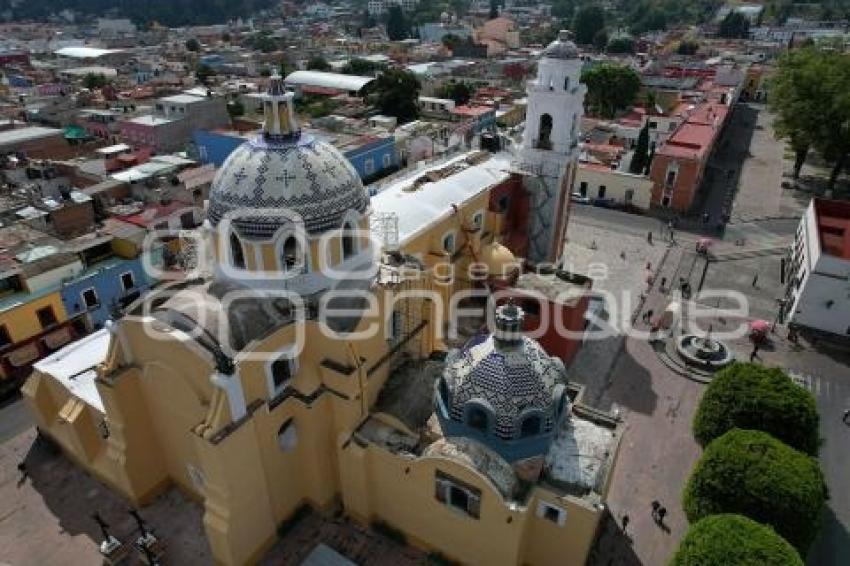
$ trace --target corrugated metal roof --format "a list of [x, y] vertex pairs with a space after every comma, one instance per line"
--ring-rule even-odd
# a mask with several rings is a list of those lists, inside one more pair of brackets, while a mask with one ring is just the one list
[[359, 91], [376, 78], [372, 77], [356, 76], [336, 73], [317, 71], [296, 71], [289, 74], [284, 81], [286, 85], [311, 86], [317, 87], [332, 88], [347, 91]]

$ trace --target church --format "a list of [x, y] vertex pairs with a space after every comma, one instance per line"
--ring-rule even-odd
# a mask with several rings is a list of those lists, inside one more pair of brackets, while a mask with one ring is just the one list
[[557, 268], [565, 237], [583, 94], [577, 50], [564, 32], [542, 53], [537, 79], [529, 85], [528, 121], [522, 146], [514, 153], [468, 152], [425, 172], [415, 171], [370, 198], [353, 168], [334, 148], [300, 132], [291, 99], [276, 76], [265, 96], [263, 131], [232, 153], [215, 177], [198, 242], [198, 265], [194, 273], [156, 287], [130, 307], [118, 321], [40, 361], [23, 390], [41, 432], [59, 444], [66, 455], [134, 504], [142, 506], [173, 485], [204, 507], [203, 524], [216, 563], [252, 564], [274, 543], [278, 527], [307, 505], [321, 512], [339, 511], [365, 525], [381, 523], [403, 534], [407, 542], [460, 564], [584, 565], [602, 516], [622, 431], [617, 419], [581, 404], [582, 388], [570, 382], [566, 364], [580, 344], [539, 330], [553, 317], [572, 330], [582, 331], [590, 280]]

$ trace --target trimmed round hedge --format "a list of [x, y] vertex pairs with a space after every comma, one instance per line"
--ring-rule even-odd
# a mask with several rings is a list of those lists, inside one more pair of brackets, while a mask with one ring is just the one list
[[803, 566], [803, 561], [792, 546], [772, 529], [743, 516], [734, 514], [721, 514], [707, 517], [692, 525], [681, 542], [678, 550], [669, 566]]
[[733, 428], [760, 430], [768, 433], [792, 447], [813, 456], [817, 454], [820, 442], [818, 433], [819, 417], [814, 397], [810, 392], [796, 384], [780, 369], [745, 363], [734, 363], [716, 374], [706, 391], [696, 413], [693, 424], [694, 437], [704, 446]]
[[684, 493], [684, 510], [691, 524], [710, 515], [725, 513], [737, 513], [772, 527], [804, 555], [820, 528], [822, 507], [827, 497], [827, 490], [822, 473], [815, 459], [791, 448], [764, 432], [747, 430], [733, 429], [709, 444], [690, 477]]

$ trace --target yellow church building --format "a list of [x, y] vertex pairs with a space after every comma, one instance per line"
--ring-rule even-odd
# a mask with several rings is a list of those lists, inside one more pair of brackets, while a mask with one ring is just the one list
[[563, 363], [522, 332], [524, 311], [510, 302], [491, 310], [493, 323], [455, 338], [446, 335], [445, 302], [456, 288], [474, 286], [469, 280], [445, 281], [436, 265], [441, 263], [469, 265], [469, 254], [493, 271], [514, 260], [498, 242], [497, 215], [475, 217], [488, 195], [458, 199], [457, 225], [482, 222], [489, 229], [456, 231], [464, 245], [445, 247], [446, 218], [425, 225], [389, 253], [377, 251], [370, 229], [371, 201], [352, 166], [331, 146], [299, 132], [291, 98], [275, 76], [264, 101], [267, 118], [262, 133], [233, 152], [221, 168], [212, 187], [202, 238], [210, 252], [197, 277], [164, 284], [142, 298], [119, 320], [39, 362], [23, 390], [42, 433], [54, 439], [72, 459], [135, 504], [143, 505], [173, 484], [204, 506], [204, 526], [215, 560], [222, 564], [249, 564], [259, 559], [275, 540], [277, 527], [305, 504], [319, 510], [337, 509], [365, 524], [380, 521], [405, 534], [408, 542], [464, 564], [584, 565], [601, 517], [622, 431], [616, 419], [581, 405], [581, 389], [570, 383]]

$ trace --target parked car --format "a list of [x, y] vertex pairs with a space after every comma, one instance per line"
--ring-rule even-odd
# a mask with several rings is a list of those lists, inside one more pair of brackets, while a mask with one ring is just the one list
[[578, 192], [573, 192], [570, 197], [572, 202], [580, 204], [591, 204], [592, 200], [588, 197], [584, 196]]

